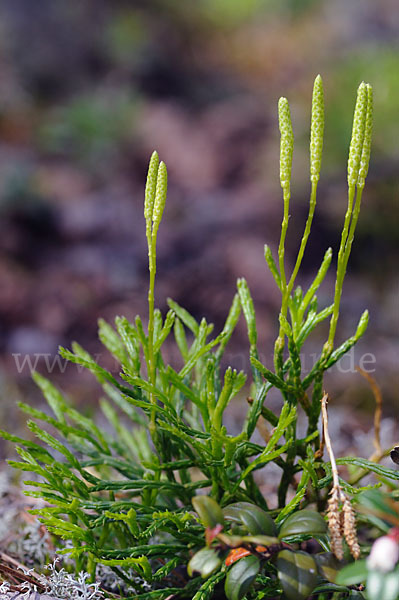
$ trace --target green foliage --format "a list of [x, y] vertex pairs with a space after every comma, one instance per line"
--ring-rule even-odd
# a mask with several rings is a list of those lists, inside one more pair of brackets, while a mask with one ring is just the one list
[[301, 552], [292, 552], [288, 550], [282, 550], [277, 557], [277, 565], [278, 573], [285, 596], [290, 600], [304, 600], [311, 595], [316, 585], [317, 579], [317, 568], [314, 558], [308, 554]]
[[192, 502], [195, 509], [199, 516], [204, 527], [217, 527], [217, 525], [224, 525], [224, 516], [222, 511], [217, 502], [213, 499], [207, 496], [199, 496], [195, 498], [194, 497]]
[[203, 548], [193, 556], [187, 566], [187, 571], [190, 577], [192, 576], [194, 572], [199, 572], [203, 578], [206, 578], [219, 568], [221, 564], [221, 560], [220, 559], [215, 551], [207, 548]]
[[279, 534], [279, 539], [283, 539], [298, 535], [307, 534], [314, 535], [326, 533], [327, 529], [326, 523], [320, 514], [316, 512], [308, 510], [303, 510], [299, 512], [291, 514], [282, 524]]
[[225, 520], [240, 524], [247, 529], [251, 535], [263, 534], [270, 536], [276, 536], [276, 527], [272, 519], [269, 514], [254, 504], [246, 502], [238, 502], [228, 505], [223, 511], [223, 515]]
[[[318, 75], [313, 90], [310, 150], [310, 208], [292, 275], [286, 273], [285, 250], [290, 201], [293, 134], [288, 100], [279, 100], [281, 140], [281, 180], [284, 207], [277, 261], [267, 245], [264, 256], [282, 296], [273, 366], [259, 361], [255, 308], [247, 282], [240, 279], [222, 332], [213, 334], [213, 325], [196, 319], [171, 299], [165, 317], [155, 306], [156, 244], [167, 193], [167, 170], [155, 151], [150, 161], [144, 205], [149, 262], [148, 325], [137, 316], [134, 323], [117, 316], [115, 326], [99, 320], [99, 339], [120, 364], [119, 377], [111, 375], [75, 342], [70, 350], [60, 349], [62, 357], [91, 371], [104, 389], [100, 407], [107, 424], [103, 431], [94, 421], [80, 414], [47, 379], [36, 373], [33, 377], [43, 393], [54, 416], [21, 404], [21, 407], [32, 419], [27, 426], [47, 448], [4, 432], [2, 436], [17, 443], [21, 462], [10, 461], [15, 468], [37, 474], [27, 493], [48, 503], [35, 511], [51, 533], [67, 541], [78, 571], [85, 567], [93, 576], [97, 563], [108, 565], [129, 582], [132, 571], [148, 583], [157, 583], [153, 592], [142, 590], [136, 598], [165, 598], [169, 596], [202, 600], [223, 597], [222, 585], [229, 600], [275, 597], [306, 598], [315, 590], [331, 590], [337, 566], [328, 551], [314, 557], [300, 549], [300, 544], [315, 536], [326, 551], [330, 550], [324, 517], [309, 507], [316, 504], [319, 511], [325, 510], [332, 469], [316, 452], [320, 447], [318, 427], [324, 372], [345, 354], [364, 333], [369, 318], [365, 311], [354, 334], [335, 348], [335, 336], [343, 284], [357, 222], [370, 151], [372, 105], [371, 86], [360, 84], [348, 167], [349, 179], [348, 202], [339, 251], [334, 299], [330, 305], [319, 308], [316, 294], [330, 266], [333, 252], [329, 248], [307, 291], [295, 286], [312, 226], [320, 168], [324, 126], [324, 98], [322, 82]], [[247, 325], [252, 376], [221, 365], [224, 353], [242, 313]], [[316, 327], [330, 318], [329, 335], [311, 372], [303, 373], [300, 349]], [[242, 390], [249, 378], [252, 397], [238, 435], [230, 435], [223, 417], [230, 402], [242, 397]], [[258, 484], [257, 473], [273, 461], [281, 470], [277, 508], [271, 509]], [[397, 479], [397, 472], [368, 461], [349, 457], [338, 460], [338, 464], [351, 464], [384, 479]], [[167, 363], [164, 349], [173, 337], [184, 362], [179, 371]], [[273, 427], [264, 446], [250, 441], [261, 416]], [[284, 405], [277, 415], [264, 405], [271, 388], [279, 389]], [[297, 411], [303, 411], [309, 421], [305, 438], [297, 436]], [[188, 564], [188, 576], [175, 574], [177, 567]], [[230, 552], [235, 550], [244, 554], [233, 561]], [[51, 426], [54, 436], [35, 421]], [[345, 486], [353, 494], [358, 489]]]
[[307, 598], [316, 586], [318, 569], [322, 578], [328, 581], [332, 573], [331, 562], [335, 567], [334, 558], [331, 554], [321, 553], [314, 557], [298, 549], [301, 542], [312, 537], [324, 534], [327, 528], [326, 522], [320, 514], [311, 510], [301, 510], [291, 514], [284, 522], [276, 538], [277, 527], [270, 515], [256, 505], [246, 502], [233, 503], [223, 509], [221, 520], [220, 507], [207, 496], [193, 499], [193, 504], [202, 517], [204, 505], [213, 517], [206, 516], [207, 523], [206, 536], [208, 543], [207, 547], [200, 550], [192, 557], [188, 567], [190, 575], [195, 570], [201, 573], [213, 572], [221, 562], [220, 557], [225, 556], [225, 566], [227, 570], [225, 585], [225, 593], [228, 600], [241, 600], [250, 589], [256, 594], [263, 579], [258, 580], [258, 574], [274, 583], [275, 591], [281, 586], [287, 598]]
[[260, 566], [259, 559], [255, 556], [248, 556], [243, 558], [234, 564], [229, 571], [226, 577], [225, 588], [226, 597], [230, 600], [241, 600], [245, 595], [254, 582], [259, 572]]

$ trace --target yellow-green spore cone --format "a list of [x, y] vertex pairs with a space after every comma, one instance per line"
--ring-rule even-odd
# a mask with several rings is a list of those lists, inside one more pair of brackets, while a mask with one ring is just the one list
[[363, 146], [365, 130], [365, 125], [367, 106], [367, 89], [366, 85], [363, 81], [359, 86], [357, 94], [357, 98], [355, 107], [352, 131], [352, 135], [350, 145], [348, 163], [348, 186], [352, 187], [356, 185], [358, 180], [360, 164]]
[[310, 149], [310, 178], [312, 183], [317, 183], [319, 180], [323, 147], [324, 127], [324, 95], [322, 79], [320, 75], [315, 78], [312, 99], [311, 122]]
[[144, 214], [145, 219], [147, 224], [151, 224], [153, 212], [155, 196], [156, 192], [157, 181], [157, 177], [159, 164], [159, 159], [158, 154], [155, 150], [151, 157], [149, 165], [146, 184], [145, 191]]
[[282, 189], [287, 189], [290, 185], [292, 166], [293, 147], [294, 141], [293, 131], [288, 100], [282, 96], [278, 103], [278, 111], [280, 135], [280, 181]]
[[152, 216], [153, 226], [153, 230], [157, 230], [161, 221], [166, 201], [167, 191], [167, 169], [165, 164], [162, 160], [159, 166], [157, 176], [155, 197]]
[[358, 178], [357, 184], [359, 188], [363, 188], [365, 184], [365, 180], [367, 176], [369, 166], [371, 147], [371, 143], [373, 120], [373, 92], [371, 84], [366, 84], [367, 92], [367, 106], [365, 124], [363, 145], [361, 154]]

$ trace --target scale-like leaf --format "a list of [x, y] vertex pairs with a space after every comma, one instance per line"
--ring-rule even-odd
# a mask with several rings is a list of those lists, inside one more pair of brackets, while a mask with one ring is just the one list
[[187, 310], [183, 308], [177, 303], [168, 297], [167, 302], [169, 306], [174, 312], [177, 316], [186, 326], [189, 329], [193, 332], [195, 336], [198, 336], [199, 330], [199, 325], [195, 319]]
[[56, 387], [47, 379], [41, 375], [37, 372], [32, 373], [32, 377], [41, 390], [47, 401], [47, 402], [57, 418], [60, 422], [65, 423], [64, 408], [65, 410], [66, 403], [62, 395]]
[[128, 354], [126, 350], [122, 340], [109, 323], [107, 323], [104, 319], [100, 318], [98, 321], [98, 325], [99, 329], [98, 331], [99, 339], [108, 350], [121, 364], [125, 363], [128, 359]]
[[213, 592], [216, 586], [225, 576], [224, 572], [217, 572], [209, 577], [201, 586], [197, 592], [193, 597], [192, 600], [209, 600], [212, 598]]
[[376, 463], [362, 458], [354, 457], [344, 457], [337, 459], [336, 463], [340, 465], [343, 464], [349, 464], [360, 467], [368, 471], [374, 472], [376, 475], [393, 480], [399, 481], [399, 471], [388, 467], [385, 467]]
[[200, 358], [221, 342], [227, 334], [223, 331], [213, 340], [205, 345], [201, 345], [190, 357], [186, 364], [179, 373], [180, 377], [185, 377], [194, 367]]
[[175, 314], [173, 310], [169, 310], [166, 316], [165, 321], [159, 335], [155, 335], [155, 331], [154, 334], [155, 341], [154, 346], [154, 354], [156, 354], [160, 349], [162, 345], [167, 338], [173, 326], [175, 319]]
[[217, 363], [219, 362], [224, 352], [226, 346], [231, 337], [236, 326], [238, 322], [241, 312], [241, 304], [239, 295], [235, 294], [230, 310], [222, 331], [226, 334], [221, 341], [218, 349], [215, 354]]
[[253, 302], [248, 285], [245, 279], [243, 278], [237, 280], [237, 286], [242, 308], [247, 323], [248, 337], [249, 341], [251, 345], [251, 348], [255, 349], [257, 342], [257, 334], [256, 321], [254, 307]]

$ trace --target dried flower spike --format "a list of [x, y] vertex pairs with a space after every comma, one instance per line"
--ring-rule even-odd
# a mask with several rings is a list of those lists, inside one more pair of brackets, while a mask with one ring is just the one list
[[[356, 560], [360, 555], [360, 549], [357, 537], [355, 515], [350, 501], [343, 491], [339, 482], [337, 467], [328, 430], [328, 415], [327, 411], [328, 395], [325, 393], [321, 401], [322, 412], [323, 430], [326, 447], [330, 457], [333, 479], [333, 485], [330, 498], [328, 502], [328, 507], [327, 516], [329, 525], [331, 546], [331, 550], [340, 561], [343, 557], [343, 550], [342, 541], [344, 536], [352, 555]], [[342, 502], [342, 511], [339, 509]]]
[[310, 178], [312, 183], [317, 183], [319, 179], [320, 173], [323, 144], [324, 128], [324, 96], [322, 79], [320, 75], [318, 75], [315, 80], [313, 90], [312, 102], [311, 119], [310, 152]]
[[343, 557], [342, 531], [340, 511], [339, 508], [339, 494], [336, 488], [333, 488], [328, 504], [328, 509], [327, 514], [329, 530], [330, 530], [330, 537], [331, 549], [334, 555], [341, 561]]
[[344, 536], [349, 548], [352, 555], [355, 559], [358, 559], [360, 555], [360, 549], [357, 536], [355, 514], [351, 503], [349, 498], [345, 497], [343, 501], [343, 505], [342, 509], [344, 517], [343, 522]]

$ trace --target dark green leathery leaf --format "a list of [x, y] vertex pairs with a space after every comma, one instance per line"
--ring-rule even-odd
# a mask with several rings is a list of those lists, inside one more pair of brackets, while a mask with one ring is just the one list
[[283, 550], [278, 554], [277, 561], [277, 566], [279, 579], [285, 595], [288, 600], [304, 600], [310, 596], [317, 583], [317, 569], [316, 564], [312, 556], [304, 552], [293, 552], [289, 550]]
[[245, 526], [249, 533], [253, 535], [262, 534], [270, 536], [276, 536], [276, 527], [273, 520], [271, 518], [265, 511], [254, 504], [247, 502], [238, 502], [233, 504], [232, 504], [223, 509], [223, 514], [226, 520], [232, 521], [237, 523], [241, 523]]
[[203, 548], [194, 555], [189, 562], [187, 567], [187, 571], [190, 576], [191, 577], [194, 572], [199, 572], [203, 578], [206, 578], [216, 571], [221, 564], [221, 560], [215, 551], [207, 548]]
[[309, 535], [317, 535], [325, 533], [327, 530], [327, 525], [322, 516], [317, 512], [309, 510], [303, 510], [292, 514], [283, 522], [278, 537], [280, 539], [302, 534]]
[[207, 496], [197, 496], [193, 498], [192, 503], [201, 520], [205, 527], [209, 527], [214, 528], [217, 524], [224, 525], [224, 519], [222, 511], [220, 507], [217, 502], [213, 499]]
[[314, 556], [320, 575], [329, 582], [335, 582], [339, 567], [339, 563], [338, 560], [333, 553], [329, 552], [315, 554]]
[[253, 556], [246, 556], [233, 564], [227, 575], [225, 585], [225, 592], [228, 600], [241, 600], [245, 595], [255, 580], [260, 568], [260, 563], [257, 557]]

